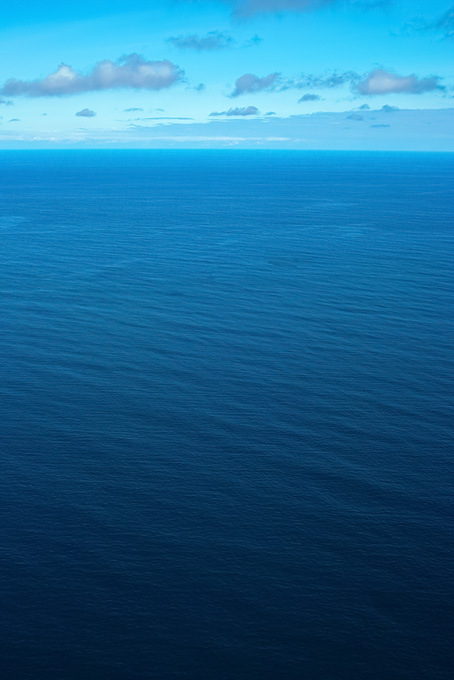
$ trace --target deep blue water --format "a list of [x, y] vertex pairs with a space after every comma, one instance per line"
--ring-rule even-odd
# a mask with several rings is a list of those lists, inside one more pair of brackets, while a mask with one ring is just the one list
[[0, 483], [1, 503], [0, 641], [1, 677], [8, 680], [444, 680], [453, 677], [453, 495], [454, 155], [267, 152], [79, 152], [1, 152], [0, 157], [0, 252], [2, 399]]

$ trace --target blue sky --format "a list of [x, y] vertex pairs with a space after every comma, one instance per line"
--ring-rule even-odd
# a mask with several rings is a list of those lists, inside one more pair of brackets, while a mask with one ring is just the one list
[[454, 3], [444, 0], [131, 0], [127, 5], [121, 0], [81, 0], [74, 4], [53, 0], [25, 1], [2, 9], [0, 76], [0, 148], [102, 148], [109, 147], [144, 148], [248, 148], [454, 150]]

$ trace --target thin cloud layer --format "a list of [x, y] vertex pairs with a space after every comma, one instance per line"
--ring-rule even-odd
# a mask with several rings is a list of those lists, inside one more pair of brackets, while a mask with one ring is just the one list
[[79, 117], [84, 117], [89, 118], [94, 117], [96, 116], [96, 112], [87, 108], [85, 108], [75, 113], [77, 114], [74, 114]]
[[[286, 11], [306, 11], [314, 8], [322, 4], [322, 0], [230, 0], [234, 7], [235, 13], [246, 16], [262, 13], [280, 13]], [[336, 0], [327, 0], [331, 2]]]
[[298, 89], [318, 89], [329, 89], [339, 87], [357, 80], [360, 76], [356, 72], [350, 71], [339, 73], [335, 72], [331, 74], [319, 76], [309, 74], [289, 81], [287, 87], [294, 87]]
[[210, 51], [221, 50], [232, 46], [233, 40], [230, 36], [224, 33], [216, 31], [211, 31], [205, 36], [199, 36], [195, 34], [183, 36], [171, 37], [167, 41], [179, 49], [201, 51]]
[[229, 110], [221, 112], [211, 112], [210, 117], [226, 116], [231, 117], [239, 117], [254, 116], [259, 114], [259, 110], [254, 106], [247, 106], [249, 107], [235, 108], [230, 108]]
[[400, 76], [391, 72], [381, 69], [376, 69], [370, 73], [362, 80], [356, 83], [355, 88], [361, 95], [379, 95], [395, 93], [420, 94], [436, 90], [443, 89], [439, 84], [440, 78], [433, 76], [423, 78], [419, 78], [414, 74], [407, 76]]
[[271, 90], [275, 89], [280, 76], [280, 74], [276, 72], [261, 78], [251, 73], [244, 74], [236, 80], [234, 89], [230, 97], [235, 97], [244, 94], [256, 93], [262, 91]]
[[438, 19], [434, 22], [428, 25], [427, 28], [433, 29], [442, 32], [443, 36], [447, 39], [454, 39], [454, 4]]
[[233, 7], [234, 13], [240, 16], [252, 16], [256, 14], [263, 14], [267, 13], [278, 14], [285, 12], [304, 12], [313, 10], [327, 5], [338, 4], [348, 4], [363, 9], [372, 9], [385, 6], [391, 4], [393, 0], [227, 0]]
[[134, 120], [141, 121], [151, 121], [175, 120], [184, 121], [192, 120], [194, 119], [190, 117], [172, 116], [157, 116], [153, 117], [147, 117], [137, 118]]
[[177, 66], [168, 60], [158, 61], [148, 61], [138, 54], [131, 54], [122, 57], [115, 62], [107, 59], [97, 63], [89, 74], [85, 75], [77, 72], [70, 66], [62, 63], [55, 72], [41, 80], [27, 81], [9, 79], [0, 90], [0, 95], [13, 96], [19, 96], [24, 95], [32, 97], [72, 95], [83, 92], [125, 88], [156, 90], [167, 88], [182, 79], [183, 71]]

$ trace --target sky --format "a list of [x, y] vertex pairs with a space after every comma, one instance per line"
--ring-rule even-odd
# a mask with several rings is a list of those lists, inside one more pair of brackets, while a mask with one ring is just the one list
[[449, 0], [128, 0], [80, 0], [76, 3], [63, 3], [59, 0], [23, 0], [3, 6], [0, 33], [0, 148], [229, 148], [454, 151], [454, 4]]

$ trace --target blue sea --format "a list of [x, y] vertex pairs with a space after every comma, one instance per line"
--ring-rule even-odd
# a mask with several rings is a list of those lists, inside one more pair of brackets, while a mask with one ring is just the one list
[[207, 151], [5, 151], [0, 153], [1, 427], [0, 490], [1, 521], [0, 634], [1, 678], [16, 680], [451, 680], [454, 666], [453, 414], [454, 398], [454, 154]]

